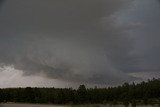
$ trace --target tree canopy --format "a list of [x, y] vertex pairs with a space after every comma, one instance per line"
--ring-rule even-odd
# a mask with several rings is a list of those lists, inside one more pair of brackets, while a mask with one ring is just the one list
[[31, 103], [44, 103], [63, 104], [80, 104], [89, 103], [93, 104], [102, 103], [108, 103], [112, 104], [123, 103], [124, 105], [128, 105], [130, 103], [134, 106], [138, 103], [146, 104], [151, 103], [155, 104], [156, 103], [160, 103], [160, 79], [151, 79], [153, 80], [149, 80], [146, 82], [142, 82], [137, 84], [133, 83], [132, 84], [124, 83], [123, 85], [115, 87], [101, 88], [96, 88], [98, 87], [92, 88], [88, 88], [87, 89], [85, 85], [80, 85], [78, 89], [66, 88], [35, 88], [28, 87], [24, 88], [10, 88], [0, 89], [0, 102], [12, 102]]

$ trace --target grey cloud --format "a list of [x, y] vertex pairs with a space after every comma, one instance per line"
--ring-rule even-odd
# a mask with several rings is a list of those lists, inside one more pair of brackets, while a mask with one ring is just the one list
[[[159, 44], [160, 37], [159, 39], [160, 30], [159, 32], [160, 22], [159, 24], [160, 13], [159, 11], [160, 7], [159, 0], [155, 0], [151, 1], [147, 0], [148, 1], [142, 0], [143, 1], [138, 1], [134, 3], [137, 5], [137, 9], [130, 13], [130, 22], [131, 20], [134, 22], [139, 22], [143, 24], [143, 26], [138, 27], [132, 30], [132, 34], [130, 35], [134, 35], [135, 42], [134, 47], [133, 53], [136, 55], [137, 59], [137, 63], [135, 63], [135, 68], [131, 70], [133, 71], [136, 72], [142, 71], [147, 72], [160, 72], [159, 65], [159, 53], [160, 53], [159, 49], [160, 43]], [[135, 15], [136, 13], [136, 17]]]
[[[146, 60], [151, 65], [160, 63], [156, 59], [157, 54], [150, 52], [151, 49], [156, 50], [155, 46], [150, 47], [147, 51], [143, 50], [147, 46], [144, 42], [144, 38], [150, 41], [150, 34], [148, 34], [148, 39], [144, 36], [137, 36], [137, 34], [143, 34], [138, 30], [141, 30], [144, 34], [146, 27], [143, 31], [141, 26], [127, 24], [128, 28], [125, 27], [125, 23], [118, 26], [117, 21], [119, 17], [121, 21], [128, 22], [122, 19], [125, 17], [129, 19], [129, 23], [139, 22], [138, 21], [146, 26], [146, 22], [141, 21], [141, 16], [135, 16], [133, 11], [129, 15], [126, 11], [125, 7], [128, 9], [132, 8], [133, 1], [117, 0], [118, 1], [108, 0], [61, 0], [63, 1], [55, 0], [13, 0], [6, 0], [3, 4], [0, 14], [0, 63], [3, 65], [14, 65], [15, 69], [23, 70], [25, 76], [42, 74], [46, 77], [71, 82], [89, 83], [100, 84], [118, 84], [123, 82], [132, 81], [138, 79], [127, 74], [133, 72], [139, 72], [143, 67], [143, 65], [149, 65], [144, 63], [139, 60]], [[149, 55], [140, 56], [142, 52], [154, 54], [156, 56], [151, 61], [147, 58]], [[140, 47], [136, 44], [143, 43], [145, 46]], [[155, 35], [154, 40], [159, 40]], [[153, 69], [153, 66], [145, 69]], [[146, 18], [150, 21], [153, 19]], [[129, 34], [134, 31], [136, 33]], [[159, 46], [158, 41], [156, 46]], [[155, 44], [153, 42], [149, 45]], [[135, 17], [135, 20], [131, 19]], [[138, 9], [135, 13], [137, 13]]]
[[[3, 15], [3, 18], [0, 18], [5, 21], [1, 24], [8, 25], [10, 26], [6, 27], [11, 30], [18, 30], [19, 28], [19, 32], [39, 32], [39, 30], [43, 30], [41, 32], [53, 31], [57, 32], [66, 31], [72, 31], [72, 29], [76, 30], [86, 30], [91, 28], [89, 27], [94, 27], [95, 22], [100, 18], [106, 15], [107, 14], [112, 14], [119, 6], [120, 1], [100, 0], [101, 1], [95, 0], [86, 0], [88, 1], [82, 0], [83, 1], [75, 0], [60, 1], [56, 0], [52, 1], [53, 0], [47, 0], [47, 2], [42, 1], [44, 0], [34, 1], [30, 0], [26, 1], [24, 0], [22, 1], [18, 0], [14, 1], [6, 0], [4, 5], [8, 5], [9, 6], [3, 8], [4, 10], [1, 15]], [[109, 4], [114, 4], [114, 6], [113, 6]], [[5, 20], [7, 18], [7, 23]], [[111, 11], [106, 11], [106, 10], [110, 10]], [[16, 25], [16, 26], [13, 25], [17, 24]]]
[[1, 4], [5, 1], [4, 0], [0, 0], [0, 5], [3, 5]]

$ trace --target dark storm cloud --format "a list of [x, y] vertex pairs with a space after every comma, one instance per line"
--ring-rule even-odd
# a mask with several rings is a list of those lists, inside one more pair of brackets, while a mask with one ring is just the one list
[[3, 5], [1, 4], [5, 1], [4, 0], [0, 0], [0, 4]]
[[[147, 55], [142, 57], [140, 53], [145, 52], [141, 49], [147, 45], [138, 48], [137, 44], [143, 42], [143, 35], [140, 37], [136, 36], [132, 37], [130, 33], [131, 31], [135, 30], [135, 26], [140, 25], [140, 24], [132, 22], [130, 15], [126, 16], [122, 14], [125, 8], [129, 8], [128, 4], [134, 1], [116, 0], [60, 0], [22, 0], [6, 0], [3, 4], [0, 14], [0, 59], [1, 65], [13, 65], [17, 69], [23, 70], [24, 75], [35, 75], [42, 74], [47, 77], [67, 81], [85, 83], [108, 84], [118, 84], [123, 82], [135, 80], [136, 78], [129, 76], [128, 73], [132, 72], [136, 72], [143, 67], [139, 65], [147, 65], [138, 60], [146, 59]], [[124, 16], [129, 18], [131, 20], [126, 28], [124, 24], [117, 24], [119, 18], [123, 18]], [[136, 31], [139, 35], [139, 26]], [[154, 64], [154, 60], [150, 63]], [[148, 33], [147, 37], [151, 36]], [[159, 46], [158, 41], [156, 46]], [[157, 39], [155, 35], [155, 39]]]
[[136, 55], [137, 59], [137, 63], [133, 64], [136, 66], [130, 71], [137, 72], [143, 71], [146, 72], [159, 72], [160, 74], [160, 66], [159, 68], [160, 60], [159, 56], [160, 52], [160, 42], [159, 44], [160, 39], [159, 34], [160, 36], [160, 29], [159, 31], [160, 25], [160, 11], [159, 13], [160, 7], [159, 0], [152, 0], [154, 1], [146, 0], [148, 1], [143, 0], [141, 1], [139, 1], [135, 2], [136, 9], [132, 11], [129, 15], [129, 20], [135, 23], [141, 23], [141, 26], [136, 28], [131, 31], [133, 33], [130, 35], [133, 35], [135, 40], [134, 47], [134, 52], [132, 52]]
[[2, 5], [4, 1], [5, 0], [0, 0], [0, 10]]

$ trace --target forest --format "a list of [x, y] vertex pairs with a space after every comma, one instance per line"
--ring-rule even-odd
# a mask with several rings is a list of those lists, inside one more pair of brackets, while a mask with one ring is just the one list
[[80, 85], [78, 89], [66, 88], [41, 88], [33, 87], [35, 88], [30, 87], [22, 88], [6, 88], [0, 89], [0, 102], [7, 102], [26, 103], [39, 103], [58, 104], [123, 104], [127, 106], [127, 105], [132, 104], [133, 107], [137, 104], [160, 104], [160, 79], [153, 79], [151, 80], [146, 81], [148, 82], [143, 82], [135, 84], [134, 82], [130, 84], [128, 83], [124, 83], [123, 85], [114, 87], [100, 88], [95, 87], [93, 88], [85, 88], [88, 87], [84, 85]]

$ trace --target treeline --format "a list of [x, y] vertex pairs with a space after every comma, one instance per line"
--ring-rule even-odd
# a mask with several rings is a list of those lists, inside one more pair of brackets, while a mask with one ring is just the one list
[[0, 89], [0, 102], [10, 102], [29, 103], [44, 103], [63, 104], [81, 104], [88, 103], [93, 104], [102, 103], [104, 104], [109, 103], [113, 104], [122, 103], [126, 105], [130, 103], [134, 106], [138, 103], [148, 104], [149, 103], [160, 103], [160, 79], [155, 79], [151, 80], [146, 81], [148, 82], [144, 82], [137, 84], [133, 83], [131, 84], [125, 83], [121, 86], [116, 87], [100, 88], [94, 87], [96, 88], [86, 88], [85, 85], [80, 85], [78, 89], [66, 88], [33, 88], [29, 87], [25, 88], [12, 88]]

